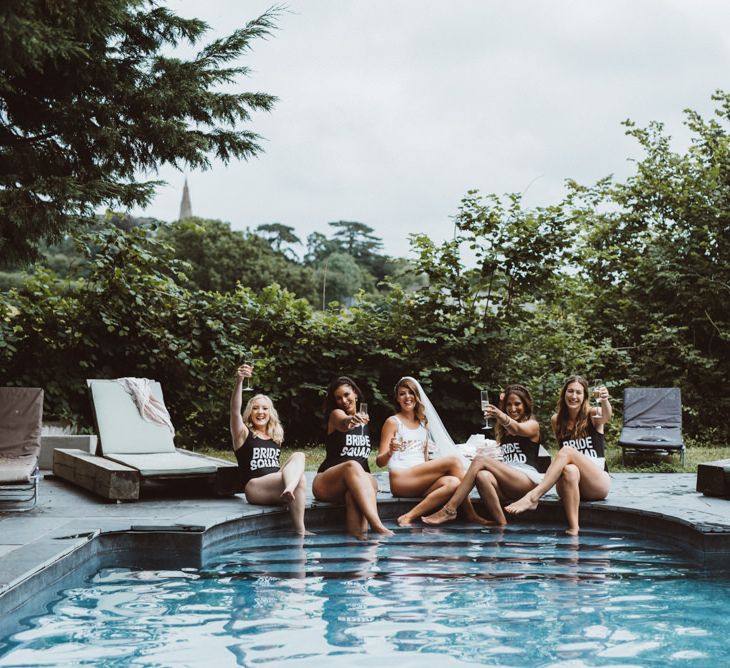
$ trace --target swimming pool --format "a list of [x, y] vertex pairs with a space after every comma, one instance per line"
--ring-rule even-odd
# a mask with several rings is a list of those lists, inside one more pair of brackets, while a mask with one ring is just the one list
[[730, 635], [730, 572], [704, 572], [681, 554], [632, 534], [587, 529], [577, 540], [564, 535], [563, 527], [516, 525], [499, 532], [454, 525], [443, 528], [400, 529], [392, 539], [362, 543], [328, 530], [300, 541], [282, 533], [250, 537], [215, 554], [202, 569], [166, 571], [101, 570], [84, 587], [69, 589], [47, 614], [30, 620], [32, 626], [14, 635], [0, 666], [83, 665], [125, 666], [234, 665], [437, 665], [576, 666], [721, 665]]

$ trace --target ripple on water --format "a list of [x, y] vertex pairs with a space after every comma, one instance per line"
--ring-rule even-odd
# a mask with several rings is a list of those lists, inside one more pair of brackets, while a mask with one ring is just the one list
[[328, 666], [389, 664], [422, 666], [428, 655], [437, 665], [484, 664], [508, 666], [662, 665], [701, 662], [725, 653], [725, 640], [730, 634], [730, 580], [725, 572], [707, 576], [681, 556], [633, 535], [617, 537], [603, 531], [587, 531], [578, 538], [567, 537], [559, 530], [522, 526], [495, 531], [453, 525], [445, 529], [399, 529], [393, 539], [359, 542], [330, 531], [301, 540], [282, 535], [259, 536], [224, 551], [199, 570], [163, 571], [104, 570], [90, 579], [87, 587], [69, 589], [48, 615], [33, 619], [30, 627], [14, 636], [0, 666], [92, 663], [109, 666], [150, 665], [251, 665], [260, 663]]

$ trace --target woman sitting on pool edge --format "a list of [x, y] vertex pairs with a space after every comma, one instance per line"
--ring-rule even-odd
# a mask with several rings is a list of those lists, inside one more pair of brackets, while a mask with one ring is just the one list
[[[420, 503], [396, 519], [400, 526], [410, 525], [412, 521], [438, 506], [454, 492], [464, 476], [464, 467], [458, 454], [428, 460], [429, 424], [424, 401], [430, 403], [417, 380], [410, 377], [404, 377], [398, 381], [394, 389], [395, 404], [398, 412], [387, 419], [381, 432], [381, 440], [376, 462], [378, 466], [388, 466], [391, 492], [395, 497], [425, 497]], [[469, 499], [465, 498], [463, 502], [467, 519], [482, 523], [486, 521], [479, 517], [473, 508]]]
[[483, 503], [493, 520], [487, 523], [502, 526], [508, 524], [501, 505], [505, 499], [518, 499], [535, 487], [544, 478], [537, 470], [540, 441], [540, 427], [533, 414], [533, 401], [528, 389], [517, 383], [506, 387], [500, 398], [499, 408], [491, 404], [487, 406], [484, 417], [496, 419], [495, 437], [502, 451], [502, 461], [485, 454], [476, 454], [459, 487], [441, 510], [427, 517], [422, 518], [424, 523], [434, 525], [441, 524], [455, 519], [458, 506], [467, 498], [472, 489], [476, 486]]
[[304, 514], [306, 497], [305, 456], [300, 452], [293, 453], [284, 465], [280, 468], [280, 455], [284, 434], [278, 415], [270, 399], [266, 395], [258, 394], [250, 399], [241, 416], [243, 379], [252, 375], [252, 367], [245, 364], [238, 368], [236, 381], [230, 400], [230, 428], [234, 452], [244, 479], [244, 493], [249, 503], [259, 505], [280, 505], [287, 503], [296, 534], [307, 535], [304, 523]]
[[537, 508], [539, 500], [552, 486], [557, 484], [557, 491], [563, 503], [568, 522], [568, 535], [579, 535], [579, 504], [581, 500], [592, 501], [605, 499], [608, 495], [611, 483], [605, 462], [604, 437], [604, 425], [610, 421], [612, 414], [608, 391], [605, 385], [595, 389], [601, 406], [591, 408], [587, 381], [580, 376], [574, 375], [566, 380], [561, 390], [556, 412], [551, 419], [552, 429], [558, 441], [559, 451], [544, 476], [543, 481], [520, 499], [505, 508], [508, 513], [516, 514]]
[[312, 491], [315, 498], [321, 501], [345, 504], [347, 531], [356, 538], [364, 538], [369, 524], [373, 531], [385, 535], [394, 534], [382, 524], [378, 514], [376, 498], [378, 486], [375, 478], [370, 473], [368, 459], [371, 449], [369, 426], [369, 417], [358, 413], [358, 405], [362, 399], [362, 393], [354, 381], [345, 376], [340, 376], [328, 385], [325, 403], [325, 417], [327, 421], [326, 456], [312, 483]]

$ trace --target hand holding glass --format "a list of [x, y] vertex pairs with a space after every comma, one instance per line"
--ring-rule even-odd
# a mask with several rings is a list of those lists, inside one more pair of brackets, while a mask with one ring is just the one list
[[597, 406], [600, 406], [600, 388], [604, 386], [604, 382], [600, 379], [593, 380], [593, 396], [596, 398]]
[[[489, 404], [488, 391], [484, 390], [480, 390], [480, 401], [482, 413], [485, 413]], [[485, 424], [481, 429], [486, 430], [493, 428], [488, 419], [485, 415]]]
[[[252, 391], [254, 388], [251, 386], [250, 381], [251, 376], [247, 376], [246, 381], [246, 385], [241, 389], [244, 391]], [[253, 368], [256, 360], [250, 358], [244, 359], [244, 364], [251, 367], [253, 373]]]

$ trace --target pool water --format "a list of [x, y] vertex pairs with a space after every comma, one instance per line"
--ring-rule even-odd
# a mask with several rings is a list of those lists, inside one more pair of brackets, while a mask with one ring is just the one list
[[285, 534], [251, 537], [212, 558], [205, 569], [160, 572], [106, 569], [91, 577], [86, 587], [66, 590], [47, 615], [29, 620], [30, 626], [12, 638], [0, 660], [0, 666], [88, 665], [99, 666], [379, 666], [472, 665], [527, 666], [720, 666], [730, 662], [730, 571], [705, 572], [680, 554], [636, 536], [587, 530], [578, 539], [566, 536], [560, 527], [511, 526], [499, 531], [452, 525], [445, 528], [399, 529], [395, 537], [364, 543], [327, 530], [303, 540]]

